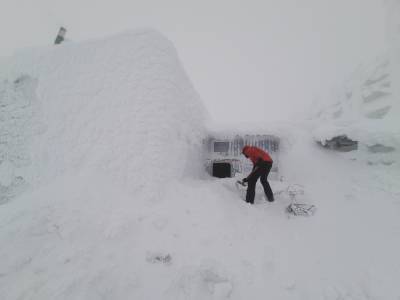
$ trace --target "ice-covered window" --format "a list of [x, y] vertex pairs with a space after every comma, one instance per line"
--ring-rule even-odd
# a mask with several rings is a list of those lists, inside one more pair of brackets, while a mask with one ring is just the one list
[[217, 142], [214, 142], [214, 152], [223, 153], [225, 153], [229, 151], [229, 142], [221, 141]]

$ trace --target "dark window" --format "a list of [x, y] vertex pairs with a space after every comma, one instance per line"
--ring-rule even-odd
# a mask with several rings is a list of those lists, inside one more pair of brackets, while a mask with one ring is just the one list
[[231, 177], [231, 171], [232, 167], [230, 163], [224, 162], [214, 162], [213, 165], [213, 171], [212, 175], [215, 177], [222, 178]]

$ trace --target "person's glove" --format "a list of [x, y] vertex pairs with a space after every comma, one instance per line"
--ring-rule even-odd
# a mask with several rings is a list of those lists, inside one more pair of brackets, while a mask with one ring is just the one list
[[248, 179], [247, 178], [243, 178], [242, 181], [244, 183], [248, 182]]

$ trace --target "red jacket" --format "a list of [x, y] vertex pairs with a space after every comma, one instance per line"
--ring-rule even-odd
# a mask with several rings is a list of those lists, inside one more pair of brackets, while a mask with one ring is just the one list
[[273, 162], [269, 154], [265, 151], [257, 147], [251, 146], [244, 146], [242, 153], [248, 157], [253, 163], [254, 165], [261, 160], [264, 161], [273, 163], [271, 162]]

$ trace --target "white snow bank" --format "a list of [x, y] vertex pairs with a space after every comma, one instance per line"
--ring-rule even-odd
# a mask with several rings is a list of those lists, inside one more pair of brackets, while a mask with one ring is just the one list
[[105, 39], [79, 43], [67, 43], [60, 46], [22, 52], [9, 59], [0, 69], [0, 121], [2, 142], [0, 146], [0, 186], [10, 185], [18, 179], [34, 186], [64, 174], [82, 171], [105, 174], [113, 181], [133, 190], [148, 188], [165, 183], [169, 178], [179, 178], [185, 175], [193, 175], [200, 161], [198, 150], [203, 134], [203, 122], [205, 111], [182, 67], [172, 44], [159, 33], [147, 29], [127, 33]]

